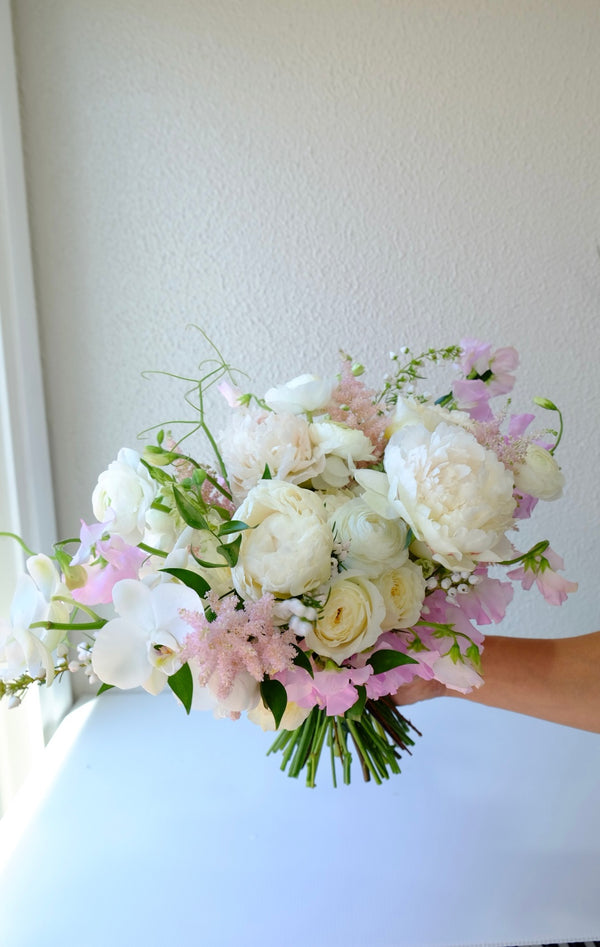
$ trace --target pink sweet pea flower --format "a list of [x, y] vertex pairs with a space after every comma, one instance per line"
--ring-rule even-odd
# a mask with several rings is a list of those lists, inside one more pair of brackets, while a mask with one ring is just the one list
[[84, 586], [72, 590], [72, 595], [75, 601], [85, 605], [107, 604], [112, 602], [112, 593], [114, 585], [122, 579], [138, 579], [139, 568], [148, 554], [136, 547], [126, 544], [120, 536], [114, 534], [106, 541], [96, 542], [97, 554], [106, 562], [99, 561], [90, 565], [84, 566], [87, 574], [87, 579]]
[[481, 578], [477, 585], [469, 585], [469, 591], [456, 597], [454, 603], [468, 619], [482, 625], [501, 622], [505, 615], [506, 609], [513, 597], [514, 591], [510, 583], [504, 582], [481, 574], [483, 570], [477, 570], [474, 574]]
[[459, 366], [466, 377], [454, 383], [453, 391], [458, 407], [467, 410], [474, 419], [481, 421], [491, 420], [492, 414], [487, 401], [492, 397], [510, 392], [514, 386], [515, 378], [510, 372], [518, 366], [518, 355], [515, 349], [511, 347], [500, 348], [492, 352], [491, 345], [475, 339], [468, 338], [461, 341], [462, 354], [459, 360]]
[[360, 668], [349, 668], [343, 667], [338, 670], [315, 671], [314, 680], [302, 667], [280, 673], [275, 677], [285, 686], [289, 700], [305, 708], [311, 708], [316, 705], [326, 710], [327, 715], [343, 715], [358, 699], [357, 686], [365, 684], [372, 674], [372, 667], [367, 666]]
[[564, 568], [564, 561], [557, 553], [548, 546], [543, 553], [525, 560], [522, 566], [507, 573], [507, 576], [515, 581], [520, 581], [523, 588], [529, 590], [535, 581], [540, 592], [549, 603], [555, 605], [561, 605], [566, 599], [568, 594], [577, 591], [578, 584], [570, 581], [559, 575], [556, 570]]

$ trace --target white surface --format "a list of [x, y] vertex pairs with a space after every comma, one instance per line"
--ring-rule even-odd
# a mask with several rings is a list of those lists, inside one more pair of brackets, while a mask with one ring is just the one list
[[424, 733], [401, 775], [380, 787], [363, 784], [357, 772], [352, 787], [333, 789], [325, 766], [314, 791], [280, 773], [278, 758], [263, 756], [271, 738], [245, 721], [233, 723], [198, 713], [188, 718], [169, 696], [110, 693], [68, 716], [46, 752], [47, 766], [0, 827], [0, 852], [8, 850], [15, 832], [21, 839], [0, 876], [0, 927], [2, 947], [99, 947], [129, 945], [202, 944], [208, 947], [306, 947], [367, 947], [446, 947], [583, 941], [600, 937], [600, 737], [451, 699], [411, 707], [411, 717]]
[[193, 374], [206, 352], [186, 324], [194, 321], [209, 330], [230, 361], [251, 373], [257, 393], [302, 371], [330, 371], [341, 347], [366, 363], [374, 382], [387, 368], [388, 351], [404, 345], [444, 345], [470, 334], [519, 348], [523, 365], [513, 408], [528, 411], [532, 395], [546, 395], [564, 409], [567, 428], [558, 456], [567, 476], [567, 499], [541, 510], [531, 540], [550, 537], [582, 591], [563, 610], [553, 609], [535, 595], [522, 597], [505, 624], [513, 633], [546, 635], [597, 629], [597, 553], [600, 518], [595, 429], [600, 383], [594, 359], [600, 350], [600, 228], [600, 4], [595, 0], [371, 0], [18, 0], [13, 4], [37, 290], [60, 536], [76, 535], [99, 472], [148, 425], [181, 417], [183, 385], [139, 378], [145, 368]]

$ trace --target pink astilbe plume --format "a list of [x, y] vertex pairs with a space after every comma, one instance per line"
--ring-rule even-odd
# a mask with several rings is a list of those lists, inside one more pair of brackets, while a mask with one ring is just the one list
[[243, 608], [236, 608], [237, 601], [233, 595], [221, 600], [213, 590], [205, 596], [209, 606], [216, 617], [210, 622], [203, 613], [183, 611], [182, 616], [194, 631], [185, 640], [182, 657], [186, 661], [192, 659], [199, 665], [198, 683], [205, 687], [214, 674], [216, 678], [210, 685], [219, 700], [225, 700], [231, 691], [238, 673], [245, 670], [257, 681], [262, 681], [266, 673], [271, 676], [292, 667], [296, 651], [296, 636], [292, 631], [281, 629], [273, 624], [273, 596], [266, 595], [256, 602], [246, 602]]
[[342, 362], [340, 381], [333, 391], [331, 402], [328, 408], [331, 419], [336, 422], [343, 423], [352, 428], [361, 430], [369, 438], [373, 445], [375, 454], [378, 458], [383, 454], [385, 443], [385, 430], [389, 422], [379, 407], [374, 401], [376, 393], [352, 373], [352, 363], [345, 357]]

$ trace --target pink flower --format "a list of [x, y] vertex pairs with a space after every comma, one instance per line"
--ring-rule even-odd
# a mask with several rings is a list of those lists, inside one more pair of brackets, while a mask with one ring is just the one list
[[523, 588], [529, 590], [534, 582], [543, 596], [550, 604], [559, 605], [565, 601], [568, 594], [577, 591], [578, 584], [570, 581], [559, 575], [556, 570], [564, 568], [564, 561], [549, 545], [543, 552], [534, 556], [526, 557], [522, 566], [507, 573], [507, 576], [515, 581], [520, 581]]
[[338, 670], [315, 670], [313, 679], [303, 668], [295, 668], [277, 675], [277, 679], [284, 684], [289, 699], [304, 708], [311, 708], [316, 705], [325, 710], [328, 716], [343, 715], [358, 699], [357, 686], [366, 684], [372, 673], [372, 668], [367, 665], [361, 668], [352, 668], [342, 667]]
[[113, 588], [115, 584], [123, 579], [138, 579], [139, 569], [147, 554], [135, 546], [128, 545], [118, 534], [114, 534], [107, 540], [94, 543], [99, 560], [83, 567], [88, 575], [84, 586], [72, 590], [72, 595], [75, 601], [85, 605], [94, 605], [111, 603]]
[[491, 420], [492, 414], [487, 401], [492, 397], [510, 392], [514, 386], [515, 378], [510, 372], [518, 366], [518, 355], [515, 349], [511, 347], [500, 348], [492, 352], [491, 345], [475, 339], [468, 338], [461, 341], [462, 354], [459, 360], [459, 366], [466, 377], [454, 383], [453, 391], [458, 407], [467, 410], [474, 419], [481, 421]]
[[506, 609], [513, 597], [514, 592], [511, 584], [481, 574], [483, 570], [478, 570], [473, 574], [482, 578], [478, 584], [469, 586], [469, 591], [464, 594], [459, 594], [453, 602], [468, 619], [482, 625], [501, 622], [505, 615]]

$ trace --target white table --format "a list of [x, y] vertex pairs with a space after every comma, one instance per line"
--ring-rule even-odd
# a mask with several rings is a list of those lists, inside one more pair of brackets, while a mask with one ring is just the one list
[[272, 738], [247, 722], [216, 721], [206, 712], [187, 717], [170, 696], [111, 692], [76, 709], [64, 721], [46, 751], [42, 765], [0, 825], [0, 941], [3, 947], [113, 947], [145, 945], [284, 947], [458, 947], [462, 945], [511, 945], [600, 939], [600, 737], [448, 698], [410, 707], [410, 716], [424, 734], [399, 775], [380, 787], [363, 783], [357, 766], [352, 786], [334, 790], [325, 764], [315, 791], [279, 772], [279, 756], [264, 757]]

